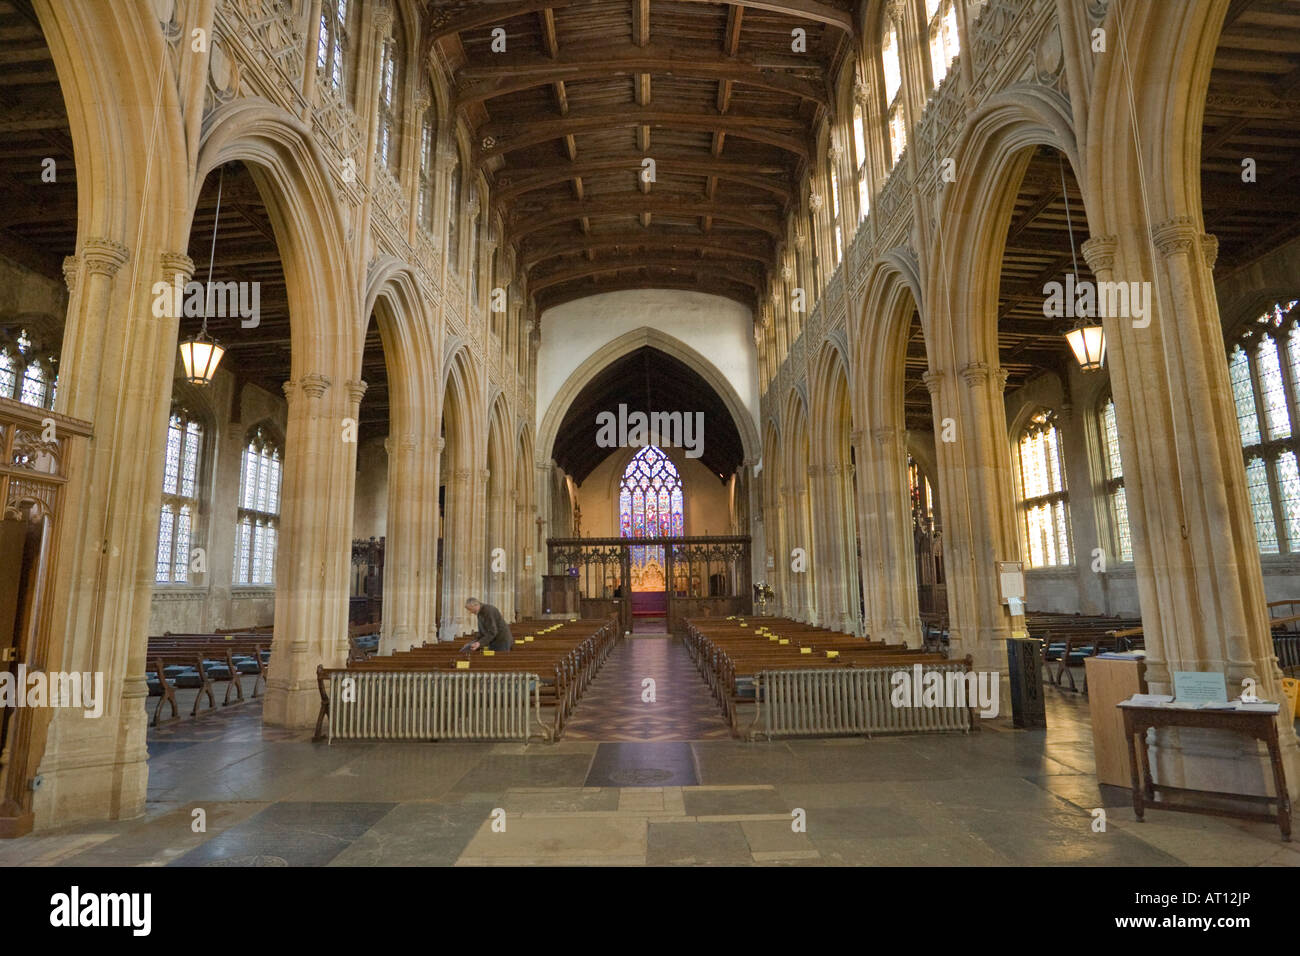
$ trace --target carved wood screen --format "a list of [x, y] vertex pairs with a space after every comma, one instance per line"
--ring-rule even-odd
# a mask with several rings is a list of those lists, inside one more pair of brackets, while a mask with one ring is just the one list
[[747, 536], [698, 536], [694, 537], [548, 539], [548, 571], [553, 574], [568, 574], [578, 578], [583, 617], [618, 615], [624, 631], [631, 631], [631, 548], [655, 545], [664, 549], [668, 629], [677, 634], [686, 618], [752, 614], [751, 539]]
[[[21, 664], [30, 672], [49, 668], [50, 602], [57, 564], [56, 533], [69, 474], [75, 471], [92, 428], [89, 423], [0, 397], [0, 500], [3, 504], [3, 539], [6, 560], [0, 564], [0, 610], [0, 667], [16, 675]], [[0, 708], [0, 837], [21, 836], [32, 827], [30, 779], [43, 754], [33, 741], [43, 740], [50, 713], [46, 708]]]

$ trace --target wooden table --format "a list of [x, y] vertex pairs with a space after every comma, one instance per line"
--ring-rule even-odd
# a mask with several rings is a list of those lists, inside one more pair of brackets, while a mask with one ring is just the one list
[[[1136, 817], [1142, 823], [1146, 804], [1173, 811], [1193, 812], [1278, 823], [1284, 841], [1290, 842], [1291, 826], [1291, 808], [1280, 753], [1276, 714], [1263, 712], [1196, 710], [1157, 706], [1120, 706], [1124, 716], [1125, 737], [1129, 745], [1130, 780]], [[1174, 727], [1227, 730], [1243, 734], [1264, 742], [1268, 747], [1277, 795], [1272, 797], [1178, 787], [1153, 782], [1144, 738], [1147, 728], [1163, 729]], [[1205, 797], [1226, 797], [1257, 804], [1278, 804], [1276, 813], [1230, 810], [1213, 807], [1179, 804], [1155, 800], [1157, 790], [1166, 793]], [[1143, 781], [1139, 785], [1139, 765]]]

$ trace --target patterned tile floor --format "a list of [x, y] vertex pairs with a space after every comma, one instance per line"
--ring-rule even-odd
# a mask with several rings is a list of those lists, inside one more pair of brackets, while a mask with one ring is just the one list
[[[984, 722], [981, 733], [759, 742], [731, 739], [683, 649], [667, 640], [637, 639], [621, 643], [579, 712], [591, 740], [568, 737], [556, 743], [311, 743], [307, 734], [262, 728], [260, 700], [150, 731], [148, 808], [141, 818], [70, 826], [0, 843], [0, 866], [573, 865], [929, 865], [1300, 866], [1300, 843], [1282, 844], [1275, 825], [1152, 810], [1138, 825], [1126, 791], [1096, 784], [1086, 697], [1048, 687], [1048, 730], [1016, 731], [1004, 717]], [[655, 679], [655, 704], [640, 701], [645, 676]], [[649, 739], [675, 726], [689, 737], [671, 742]], [[1107, 828], [1093, 831], [1095, 808], [1106, 808]], [[202, 810], [205, 828], [195, 833], [196, 810]]]
[[683, 741], [729, 739], [730, 731], [720, 709], [679, 639], [662, 636], [641, 635], [620, 641], [577, 706], [564, 730], [564, 740], [627, 741]]

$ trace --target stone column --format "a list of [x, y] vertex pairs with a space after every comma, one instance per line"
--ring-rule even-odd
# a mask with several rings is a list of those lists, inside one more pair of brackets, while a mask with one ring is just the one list
[[[1155, 225], [1149, 237], [1134, 230], [1115, 237], [1099, 235], [1082, 248], [1099, 282], [1155, 279], [1146, 319], [1112, 316], [1104, 319], [1147, 653], [1147, 678], [1153, 692], [1172, 693], [1173, 672], [1181, 670], [1224, 672], [1230, 697], [1240, 693], [1243, 679], [1254, 679], [1259, 697], [1281, 701], [1280, 674], [1272, 645], [1260, 562], [1212, 274], [1218, 241], [1181, 216]], [[1240, 739], [1218, 733], [1183, 731], [1148, 737], [1157, 780], [1191, 788], [1271, 793], [1271, 774], [1252, 746], [1243, 750]], [[1294, 797], [1300, 784], [1300, 761], [1291, 719], [1281, 718], [1279, 730], [1289, 787]]]
[[165, 253], [142, 269], [120, 273], [130, 256], [127, 247], [110, 238], [84, 239], [79, 256], [63, 265], [71, 292], [57, 410], [94, 423], [95, 434], [70, 481], [57, 530], [60, 560], [49, 612], [54, 616], [47, 670], [103, 673], [103, 713], [96, 720], [77, 708], [57, 708], [36, 715], [31, 738], [34, 746], [44, 745], [38, 771], [44, 782], [32, 801], [37, 827], [95, 818], [129, 818], [144, 813], [147, 772], [144, 655], [155, 561], [167, 415], [169, 411], [178, 321], [174, 302], [157, 318], [152, 314], [150, 289], [155, 279], [185, 285], [194, 265], [183, 253]]
[[869, 538], [864, 539], [864, 565], [870, 569], [864, 588], [871, 606], [872, 638], [915, 647], [920, 645], [918, 596], [905, 462], [906, 454], [903, 430], [896, 427], [879, 427], [872, 430], [869, 448], [865, 449], [865, 463], [870, 476], [862, 496], [869, 504], [868, 523]]
[[423, 559], [422, 508], [419, 441], [413, 432], [386, 437], [384, 444], [388, 457], [388, 519], [386, 529], [383, 606], [380, 652], [386, 654], [407, 649], [421, 642], [419, 574]]
[[363, 381], [345, 381], [339, 387], [325, 374], [311, 371], [283, 385], [289, 409], [281, 496], [282, 508], [276, 562], [275, 631], [264, 708], [266, 724], [291, 727], [312, 727], [320, 707], [315, 675], [317, 666], [338, 667], [346, 661], [349, 579], [355, 475], [356, 443], [342, 440], [344, 419], [356, 420], [359, 404], [366, 387]]

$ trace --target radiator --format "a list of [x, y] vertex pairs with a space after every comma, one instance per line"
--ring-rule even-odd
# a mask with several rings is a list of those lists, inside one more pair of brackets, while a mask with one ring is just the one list
[[[431, 740], [436, 739], [485, 740], [513, 739], [527, 741], [532, 733], [532, 719], [535, 714], [539, 733], [549, 740], [550, 732], [541, 722], [540, 682], [536, 674], [506, 673], [469, 674], [393, 671], [354, 671], [330, 673], [329, 712], [329, 739]], [[350, 693], [345, 694], [346, 681], [353, 681]]]
[[[965, 707], [895, 707], [891, 705], [891, 676], [905, 668], [891, 666], [874, 668], [784, 670], [764, 671], [758, 675], [757, 712], [748, 737], [859, 735], [878, 733], [927, 732], [954, 730], [968, 731], [971, 727], [971, 711]], [[965, 661], [925, 664], [925, 672], [966, 672]]]

